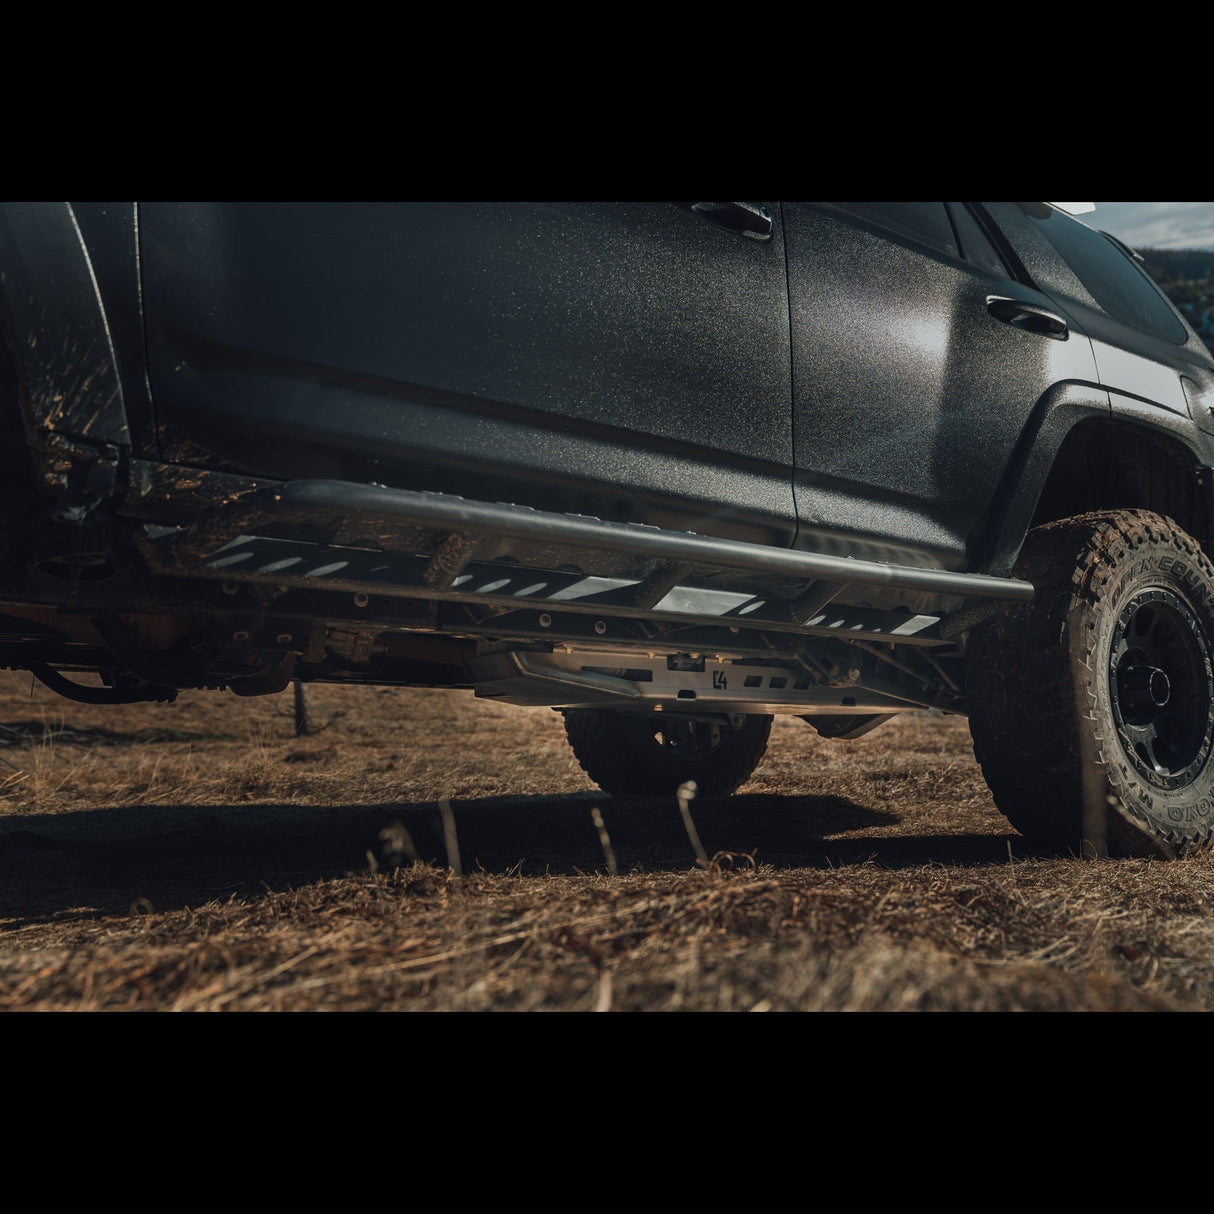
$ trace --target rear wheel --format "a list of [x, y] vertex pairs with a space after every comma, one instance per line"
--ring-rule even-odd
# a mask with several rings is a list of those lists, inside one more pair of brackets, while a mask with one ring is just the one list
[[763, 714], [743, 716], [741, 727], [734, 728], [728, 721], [701, 721], [670, 715], [647, 715], [605, 710], [572, 710], [565, 713], [566, 730], [572, 749], [583, 769], [604, 791], [615, 795], [674, 794], [680, 784], [694, 779], [700, 796], [728, 796], [749, 778], [766, 751], [772, 718]]
[[1117, 855], [1183, 854], [1209, 841], [1214, 823], [1214, 568], [1194, 540], [1170, 520], [1140, 510], [1087, 515], [1046, 525], [1030, 534], [1016, 573], [1037, 586], [1036, 600], [972, 631], [967, 647], [967, 695], [975, 752], [1000, 810], [1036, 847]]

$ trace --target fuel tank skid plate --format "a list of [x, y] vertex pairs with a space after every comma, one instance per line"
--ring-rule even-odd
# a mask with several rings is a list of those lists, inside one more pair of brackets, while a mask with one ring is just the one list
[[480, 657], [466, 665], [479, 696], [514, 704], [562, 708], [605, 707], [650, 712], [733, 714], [861, 715], [916, 710], [924, 705], [865, 688], [851, 682], [846, 671], [830, 686], [801, 669], [712, 655], [677, 662], [672, 655], [627, 654], [616, 650], [557, 650], [551, 653], [510, 651]]

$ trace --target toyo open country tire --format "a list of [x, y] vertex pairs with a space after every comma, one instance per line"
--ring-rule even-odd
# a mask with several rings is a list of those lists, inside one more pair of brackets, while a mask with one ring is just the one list
[[1183, 855], [1210, 841], [1214, 819], [1214, 568], [1194, 540], [1169, 519], [1142, 510], [1095, 513], [1048, 524], [1030, 533], [1015, 574], [1037, 585], [1036, 600], [973, 630], [967, 646], [967, 693], [974, 750], [998, 807], [1035, 848], [1099, 855]]
[[613, 795], [674, 795], [680, 784], [694, 779], [700, 796], [728, 796], [749, 778], [766, 751], [772, 719], [769, 715], [746, 715], [740, 728], [682, 719], [672, 713], [668, 717], [607, 710], [572, 710], [565, 713], [566, 732], [571, 746], [582, 768], [601, 789]]

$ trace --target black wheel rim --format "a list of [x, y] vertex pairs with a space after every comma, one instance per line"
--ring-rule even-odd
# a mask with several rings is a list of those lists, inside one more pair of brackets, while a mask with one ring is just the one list
[[1203, 768], [1210, 753], [1214, 726], [1214, 679], [1209, 640], [1202, 624], [1178, 596], [1159, 587], [1135, 593], [1119, 614], [1113, 634], [1109, 668], [1111, 701], [1120, 744], [1127, 757], [1151, 785], [1172, 790], [1189, 784]]

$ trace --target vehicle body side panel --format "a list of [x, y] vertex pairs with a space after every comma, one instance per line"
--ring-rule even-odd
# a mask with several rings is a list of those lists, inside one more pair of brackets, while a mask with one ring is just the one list
[[763, 243], [728, 232], [673, 204], [143, 204], [139, 222], [151, 379], [165, 456], [249, 474], [287, 478], [328, 476], [491, 499], [787, 545], [796, 526], [791, 484], [791, 398], [784, 248], [777, 214], [773, 238]]
[[990, 525], [992, 533], [986, 546], [991, 554], [984, 567], [995, 575], [1011, 575], [1055, 459], [1067, 436], [1075, 425], [1090, 419], [1107, 419], [1111, 413], [1109, 393], [1093, 385], [1066, 384], [1046, 393], [1033, 412], [1020, 443], [999, 484]]
[[137, 237], [137, 210], [134, 202], [72, 202], [72, 208], [104, 306], [122, 389], [123, 403], [135, 455], [149, 459], [157, 458], [153, 413], [147, 377], [140, 297]]
[[1028, 286], [991, 275], [963, 261], [818, 203], [784, 206], [789, 265], [792, 334], [798, 545], [817, 550], [844, 547], [860, 556], [959, 570], [982, 568], [993, 514], [1003, 510], [996, 491], [1038, 403], [1058, 384], [1096, 384], [1097, 374], [1090, 343], [1076, 326], [1062, 341], [997, 320], [988, 309], [989, 296], [1011, 297], [1050, 307], [1049, 301]]
[[[1214, 362], [1205, 346], [1180, 314], [1176, 312], [1176, 328], [1186, 330], [1187, 340], [1180, 345], [1115, 317], [1099, 305], [1075, 273], [1016, 203], [985, 203], [987, 209], [1013, 243], [1024, 264], [1041, 290], [1078, 322], [1090, 338], [1102, 385], [1119, 396], [1141, 400], [1185, 419], [1191, 414], [1181, 382], [1182, 374], [1189, 377], [1200, 393], [1214, 388]], [[1176, 310], [1162, 301], [1171, 312]]]
[[53, 433], [75, 439], [125, 446], [130, 442], [116, 360], [105, 312], [72, 209], [67, 203], [0, 203], [0, 294], [8, 340], [24, 390], [18, 394], [28, 434]]

